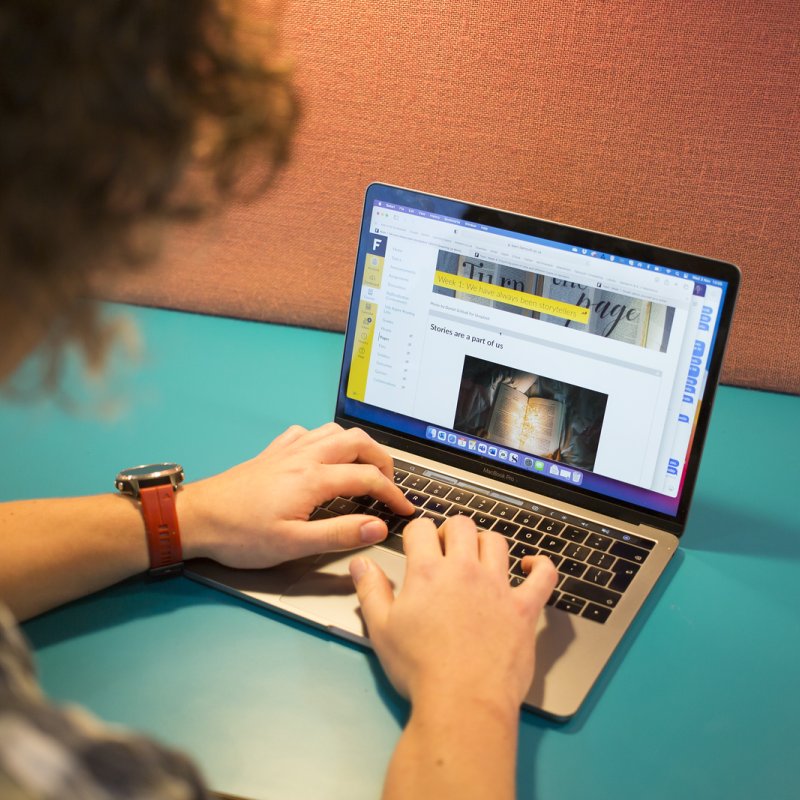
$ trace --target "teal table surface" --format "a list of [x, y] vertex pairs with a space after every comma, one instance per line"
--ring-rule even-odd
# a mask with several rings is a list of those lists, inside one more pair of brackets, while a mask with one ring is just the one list
[[[581, 712], [563, 726], [523, 712], [520, 722], [518, 793], [519, 798], [800, 798], [797, 722], [800, 717], [800, 454], [800, 398], [722, 387], [718, 394], [690, 520], [681, 548]], [[183, 578], [157, 583], [132, 580], [31, 621], [23, 626], [34, 647], [44, 688], [56, 701], [82, 704], [106, 720], [142, 730], [195, 756], [214, 789], [251, 798], [377, 798], [389, 758], [409, 709], [388, 684], [372, 654]], [[292, 422], [314, 427], [332, 418], [343, 339], [336, 334], [164, 311], [113, 306], [110, 313], [130, 315], [140, 328], [145, 353], [138, 363], [114, 357], [106, 385], [85, 389], [73, 363], [58, 398], [0, 402], [0, 500], [109, 491], [120, 466], [175, 458], [185, 465], [189, 479], [212, 474], [254, 454]]]

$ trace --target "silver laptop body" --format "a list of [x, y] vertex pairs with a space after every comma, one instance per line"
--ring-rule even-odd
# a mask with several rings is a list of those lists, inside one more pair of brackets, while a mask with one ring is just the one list
[[[524, 704], [528, 709], [564, 721], [578, 710], [675, 551], [685, 525], [738, 288], [739, 270], [727, 263], [402, 188], [374, 183], [367, 189], [335, 418], [343, 426], [360, 426], [391, 450], [403, 487], [428, 487], [437, 494], [431, 501], [416, 493], [413, 501], [446, 514], [466, 511], [507, 535], [512, 555], [524, 553], [523, 532], [560, 566], [561, 584], [542, 616], [537, 636], [537, 673]], [[361, 644], [370, 645], [347, 568], [353, 553], [322, 555], [266, 570], [232, 570], [206, 560], [187, 564], [187, 576]], [[368, 548], [399, 591], [406, 563], [396, 534], [390, 543]], [[482, 515], [487, 502], [503, 516]]]

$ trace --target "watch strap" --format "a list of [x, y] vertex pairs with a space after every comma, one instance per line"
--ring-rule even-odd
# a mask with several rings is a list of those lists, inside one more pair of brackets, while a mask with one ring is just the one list
[[183, 565], [182, 547], [175, 500], [175, 488], [170, 484], [141, 488], [139, 496], [145, 525], [150, 561], [150, 575], [154, 577], [164, 577], [181, 572]]

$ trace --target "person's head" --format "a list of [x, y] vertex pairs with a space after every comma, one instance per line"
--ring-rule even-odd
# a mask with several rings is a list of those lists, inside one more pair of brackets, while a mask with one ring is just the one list
[[297, 106], [285, 71], [276, 66], [271, 38], [243, 30], [237, 4], [224, 0], [8, 0], [0, 6], [0, 384], [33, 347], [44, 342], [54, 353], [68, 340], [80, 344], [90, 361], [98, 359], [104, 348], [102, 329], [90, 289], [96, 272], [136, 266], [153, 254], [154, 230], [167, 219], [198, 216], [237, 190], [242, 166], [257, 161], [266, 180], [286, 158]]

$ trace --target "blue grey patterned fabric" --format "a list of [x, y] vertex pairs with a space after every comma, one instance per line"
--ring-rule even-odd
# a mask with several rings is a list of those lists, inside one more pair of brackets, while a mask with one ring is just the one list
[[48, 701], [37, 682], [32, 654], [8, 609], [0, 603], [0, 799], [10, 800], [108, 800], [120, 798], [126, 800], [192, 800], [211, 797], [198, 771], [186, 757], [121, 728], [108, 726], [78, 707], [59, 707]]

